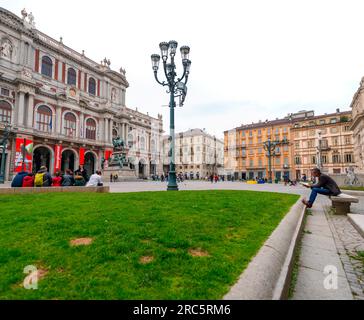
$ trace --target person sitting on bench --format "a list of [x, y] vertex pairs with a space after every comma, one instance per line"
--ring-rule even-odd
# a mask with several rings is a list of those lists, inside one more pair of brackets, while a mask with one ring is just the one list
[[334, 180], [330, 177], [328, 175], [324, 174], [321, 173], [320, 169], [316, 168], [315, 168], [311, 171], [313, 176], [314, 177], [318, 177], [318, 183], [310, 186], [308, 185], [304, 185], [305, 187], [310, 188], [311, 188], [311, 192], [308, 202], [305, 198], [301, 201], [306, 205], [307, 208], [311, 208], [317, 196], [317, 194], [321, 194], [329, 196], [336, 196], [340, 194], [341, 192], [338, 186]]

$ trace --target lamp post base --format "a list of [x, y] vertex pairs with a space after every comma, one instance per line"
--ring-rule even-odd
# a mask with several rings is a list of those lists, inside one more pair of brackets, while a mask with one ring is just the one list
[[176, 175], [175, 172], [170, 172], [169, 175], [167, 189], [167, 191], [177, 191], [179, 190], [178, 187], [176, 179]]

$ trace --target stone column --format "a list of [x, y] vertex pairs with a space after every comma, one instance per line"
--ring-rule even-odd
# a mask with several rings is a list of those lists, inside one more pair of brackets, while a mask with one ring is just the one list
[[105, 125], [104, 130], [104, 141], [107, 142], [108, 142], [108, 137], [109, 131], [108, 124], [108, 120], [106, 117], [104, 120]]
[[85, 138], [85, 128], [84, 117], [84, 113], [81, 111], [79, 118], [79, 133], [78, 137], [82, 139]]
[[100, 141], [104, 141], [104, 119], [102, 118], [99, 119], [98, 134], [98, 140]]
[[24, 106], [25, 100], [25, 93], [21, 91], [19, 92], [18, 105], [18, 115], [17, 122], [19, 126], [24, 126], [24, 116], [25, 104]]
[[112, 119], [108, 120], [110, 121], [109, 126], [109, 138], [108, 142], [111, 143], [112, 137], [113, 124], [113, 120]]
[[32, 128], [33, 126], [34, 108], [34, 95], [31, 93], [29, 93], [28, 103], [27, 112], [27, 126], [28, 128]]
[[[60, 135], [62, 131], [61, 132], [62, 116], [62, 108], [59, 106], [57, 106], [56, 109], [56, 117], [55, 121], [52, 122], [56, 124], [56, 132], [59, 136]], [[54, 124], [52, 130], [54, 133]]]

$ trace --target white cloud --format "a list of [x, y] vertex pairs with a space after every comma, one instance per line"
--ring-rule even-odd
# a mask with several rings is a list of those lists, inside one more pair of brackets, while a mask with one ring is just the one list
[[361, 40], [363, 1], [312, 0], [300, 1], [293, 0], [259, 1], [197, 1], [193, 0], [177, 1], [146, 0], [132, 1], [78, 1], [62, 0], [62, 6], [48, 1], [24, 0], [2, 1], [2, 6], [18, 14], [23, 6], [34, 13], [38, 29], [57, 39], [62, 35], [65, 44], [79, 51], [83, 49], [90, 58], [99, 61], [106, 56], [111, 59], [112, 67], [118, 70], [121, 65], [126, 69], [130, 87], [127, 92], [127, 104], [154, 115], [161, 112], [164, 116], [164, 127], [168, 132], [169, 120], [169, 110], [160, 106], [168, 103], [168, 94], [154, 81], [150, 61], [150, 54], [157, 52], [159, 42], [174, 39], [181, 45], [186, 44], [190, 46], [192, 63], [188, 94], [184, 108], [177, 108], [176, 125], [177, 131], [199, 126], [221, 137], [224, 130], [246, 123], [263, 119], [280, 117], [303, 108], [313, 109], [318, 113], [330, 112], [338, 108], [347, 109], [364, 72], [364, 44]]

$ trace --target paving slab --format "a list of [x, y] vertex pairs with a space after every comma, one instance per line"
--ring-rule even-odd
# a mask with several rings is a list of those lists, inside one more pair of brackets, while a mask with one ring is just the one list
[[322, 273], [326, 266], [333, 266], [337, 268], [337, 272], [338, 276], [345, 277], [346, 276], [340, 259], [337, 253], [322, 249], [302, 245], [299, 262], [299, 266], [313, 269]]
[[347, 280], [345, 277], [337, 277], [337, 289], [326, 289], [324, 285], [324, 281], [327, 276], [324, 272], [304, 267], [299, 267], [298, 271], [298, 275], [296, 284], [296, 288], [300, 288], [295, 293], [292, 300], [352, 300], [353, 296]]
[[302, 245], [307, 246], [314, 248], [317, 248], [326, 250], [334, 252], [338, 252], [337, 251], [333, 238], [327, 237], [320, 235], [309, 234], [305, 234], [303, 240]]

